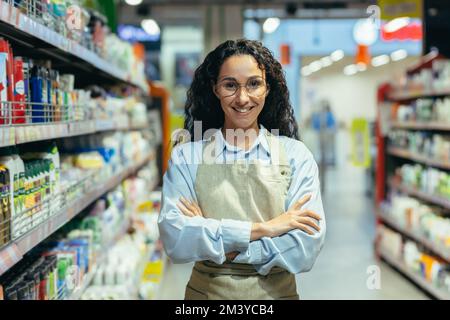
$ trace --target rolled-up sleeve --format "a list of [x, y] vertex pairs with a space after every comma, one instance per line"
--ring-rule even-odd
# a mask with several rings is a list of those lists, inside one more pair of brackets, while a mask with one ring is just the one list
[[[225, 260], [225, 254], [232, 251], [242, 251], [247, 249], [250, 242], [251, 223], [229, 219], [218, 220], [201, 217], [188, 217], [182, 214], [176, 205], [181, 197], [197, 201], [194, 190], [196, 163], [191, 157], [184, 157], [181, 145], [173, 149], [167, 172], [163, 178], [161, 211], [158, 220], [158, 226], [165, 251], [174, 263], [183, 263], [206, 260], [210, 260], [221, 265]], [[191, 160], [189, 164], [186, 158]]]
[[281, 236], [272, 238], [265, 237], [259, 240], [251, 242], [247, 250], [243, 251], [232, 262], [239, 263], [253, 264], [258, 272], [263, 275], [268, 274], [273, 267], [277, 266], [283, 268], [292, 273], [308, 272], [314, 264], [324, 242], [326, 230], [326, 225], [324, 212], [321, 197], [318, 167], [310, 151], [301, 143], [297, 141], [297, 145], [293, 148], [287, 148], [287, 151], [294, 154], [292, 158], [293, 171], [291, 184], [288, 193], [286, 201], [286, 210], [305, 195], [311, 194], [311, 198], [302, 208], [311, 210], [318, 214], [322, 218], [319, 222], [320, 231], [310, 235], [303, 231], [298, 229], [293, 230]]

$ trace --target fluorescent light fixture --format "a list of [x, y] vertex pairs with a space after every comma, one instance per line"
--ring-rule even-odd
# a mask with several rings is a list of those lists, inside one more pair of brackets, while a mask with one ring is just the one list
[[394, 61], [398, 61], [404, 59], [408, 56], [407, 51], [403, 49], [399, 49], [401, 50], [397, 50], [391, 53], [391, 59]]
[[306, 77], [307, 76], [311, 75], [312, 73], [312, 72], [309, 66], [306, 66], [301, 69], [301, 74]]
[[316, 72], [320, 70], [322, 67], [322, 63], [318, 60], [313, 62], [309, 65], [309, 67], [312, 72]]
[[367, 69], [367, 65], [365, 63], [359, 62], [356, 67], [358, 68], [356, 69], [360, 72], [366, 71]]
[[390, 62], [390, 59], [388, 55], [384, 54], [385, 55], [382, 55], [375, 57], [371, 60], [371, 63], [373, 67], [378, 67], [386, 64]]
[[408, 17], [401, 17], [393, 19], [384, 26], [384, 30], [389, 33], [391, 33], [401, 29], [402, 28], [406, 26], [410, 23], [410, 18]]
[[143, 21], [142, 19], [141, 25], [145, 32], [150, 35], [159, 35], [160, 33], [160, 29], [158, 25], [155, 20], [151, 19], [144, 19]]
[[331, 54], [330, 56], [332, 61], [336, 62], [342, 59], [343, 59], [344, 55], [344, 54], [343, 50], [337, 50], [332, 53]]
[[356, 74], [358, 72], [358, 68], [355, 64], [351, 64], [351, 65], [346, 66], [343, 71], [344, 74], [348, 76]]
[[125, 0], [125, 1], [128, 5], [135, 6], [140, 5], [142, 2], [142, 0]]
[[266, 19], [263, 25], [263, 31], [268, 34], [272, 33], [279, 27], [280, 23], [280, 19], [278, 18], [270, 18]]
[[327, 56], [320, 59], [320, 60], [322, 67], [327, 67], [331, 65], [332, 65], [333, 61], [334, 60], [330, 59], [332, 58]]

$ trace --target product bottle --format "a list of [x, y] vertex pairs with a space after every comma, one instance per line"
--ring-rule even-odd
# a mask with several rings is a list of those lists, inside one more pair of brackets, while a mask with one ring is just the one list
[[1, 221], [0, 230], [0, 245], [6, 244], [10, 241], [11, 237], [10, 228], [11, 212], [10, 195], [10, 178], [8, 170], [4, 165], [0, 165], [0, 172], [1, 176], [0, 185], [1, 189], [0, 190], [0, 208], [1, 206], [0, 215], [0, 223]]
[[32, 123], [39, 123], [44, 122], [44, 96], [46, 96], [46, 92], [44, 92], [42, 73], [41, 68], [35, 65], [31, 71], [30, 86], [32, 106]]
[[0, 164], [7, 170], [8, 174], [9, 180], [7, 184], [8, 186], [8, 191], [9, 197], [8, 202], [10, 207], [8, 211], [9, 217], [10, 220], [14, 221], [16, 217], [15, 213], [14, 200], [13, 187], [14, 189], [14, 176], [18, 177], [18, 173], [16, 170], [16, 163], [11, 155], [11, 149], [5, 149], [7, 150], [2, 150], [4, 154], [0, 156]]
[[24, 207], [23, 199], [24, 195], [24, 184], [23, 186], [25, 173], [24, 162], [17, 153], [13, 153], [12, 157], [15, 163], [14, 186], [13, 192], [14, 204], [14, 217], [12, 220], [11, 229], [13, 239], [18, 238], [17, 224], [16, 220], [21, 218]]
[[7, 101], [8, 101], [8, 54], [7, 50], [6, 41], [2, 38], [0, 38], [0, 124], [9, 123], [9, 115], [8, 111], [9, 109]]
[[14, 102], [12, 112], [12, 122], [15, 124], [21, 123], [25, 123], [25, 112], [26, 108], [25, 103], [25, 90], [23, 68], [23, 63], [22, 58], [18, 57], [14, 59]]

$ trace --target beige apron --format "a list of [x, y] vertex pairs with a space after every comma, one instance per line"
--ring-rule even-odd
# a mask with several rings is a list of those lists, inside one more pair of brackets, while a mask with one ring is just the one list
[[[278, 138], [265, 131], [271, 155], [271, 164], [265, 164], [255, 161], [248, 164], [241, 162], [230, 164], [199, 164], [197, 173], [195, 187], [198, 203], [205, 217], [217, 219], [231, 219], [255, 222], [261, 222], [269, 220], [279, 215], [285, 211], [285, 199], [290, 183], [291, 170], [287, 158]], [[274, 267], [267, 276], [259, 275], [251, 264], [238, 264], [227, 261], [223, 264], [219, 265], [211, 261], [196, 262], [186, 289], [185, 299], [190, 300], [219, 300], [231, 299], [242, 300], [249, 299], [253, 300], [276, 299], [299, 299], [296, 289], [295, 276], [282, 268]], [[206, 152], [208, 144], [214, 144], [214, 136], [207, 142], [203, 152], [203, 159], [207, 157]]]

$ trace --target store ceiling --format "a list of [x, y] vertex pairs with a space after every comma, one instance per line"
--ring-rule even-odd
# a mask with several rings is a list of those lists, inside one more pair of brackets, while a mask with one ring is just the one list
[[326, 19], [359, 18], [367, 16], [366, 10], [369, 5], [376, 3], [376, 0], [320, 0], [316, 1], [306, 0], [198, 0], [143, 0], [142, 4], [138, 6], [131, 6], [126, 4], [124, 0], [120, 1], [119, 17], [120, 23], [134, 23], [146, 16], [150, 16], [157, 19], [159, 23], [172, 25], [199, 24], [203, 16], [203, 12], [198, 8], [207, 5], [240, 5], [246, 10], [244, 13], [245, 17], [255, 19], [259, 18], [264, 19], [270, 16], [276, 16], [282, 18], [315, 19]]
[[308, 0], [295, 0], [297, 1], [289, 0], [143, 0], [143, 3], [153, 5], [193, 5], [216, 4], [227, 4], [256, 5], [277, 5], [296, 4], [298, 8], [311, 9], [324, 9], [343, 8], [355, 6], [366, 6], [372, 4], [376, 4], [377, 0], [320, 0], [316, 1]]

